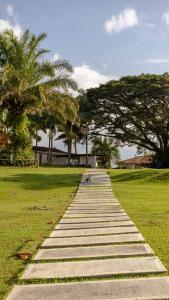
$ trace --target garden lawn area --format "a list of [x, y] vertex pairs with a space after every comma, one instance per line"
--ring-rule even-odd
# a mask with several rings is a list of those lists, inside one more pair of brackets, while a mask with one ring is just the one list
[[74, 194], [81, 179], [81, 175], [85, 170], [81, 168], [37, 168], [14, 168], [0, 167], [0, 299], [3, 299], [10, 290], [13, 285], [17, 282], [19, 274], [22, 272], [28, 262], [17, 258], [16, 253], [27, 252], [34, 255], [37, 249], [45, 238], [56, 225], [47, 223], [55, 219], [57, 223], [61, 217], [74, 196]]
[[156, 255], [160, 258], [169, 272], [169, 170], [142, 169], [140, 170], [111, 170], [109, 174], [111, 178], [112, 187], [115, 194], [120, 201], [123, 207], [140, 230], [146, 240], [154, 250]]

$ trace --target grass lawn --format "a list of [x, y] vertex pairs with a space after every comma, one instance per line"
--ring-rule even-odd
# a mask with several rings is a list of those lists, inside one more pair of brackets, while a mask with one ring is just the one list
[[28, 262], [26, 262], [16, 258], [16, 254], [20, 252], [27, 252], [34, 254], [44, 239], [52, 230], [55, 225], [51, 225], [47, 224], [52, 220], [59, 220], [70, 202], [79, 183], [84, 169], [76, 168], [41, 168], [37, 169], [31, 168], [10, 168], [0, 167], [0, 299], [3, 299], [5, 294], [9, 291], [13, 284], [17, 282], [18, 276]]
[[123, 207], [140, 230], [146, 240], [151, 246], [155, 252], [155, 254], [162, 260], [169, 273], [169, 170], [141, 169], [143, 170], [113, 170], [109, 172], [111, 178], [113, 190], [115, 194], [120, 201]]

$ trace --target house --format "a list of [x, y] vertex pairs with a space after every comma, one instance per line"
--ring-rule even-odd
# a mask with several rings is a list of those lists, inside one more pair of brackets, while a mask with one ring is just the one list
[[[60, 166], [64, 166], [68, 165], [68, 153], [62, 150], [60, 150], [56, 148], [52, 148], [52, 164], [55, 165]], [[33, 146], [33, 149], [34, 153], [37, 153], [37, 159], [39, 162], [39, 164], [48, 164], [48, 151], [49, 151], [47, 147], [35, 146]], [[86, 154], [78, 154], [72, 153], [71, 156], [71, 164], [75, 166], [85, 166], [86, 164]], [[96, 155], [88, 154], [88, 165], [92, 167], [92, 168], [96, 168], [98, 164]]]
[[147, 167], [147, 168], [152, 166], [153, 161], [153, 157], [149, 156], [136, 156], [134, 157], [126, 160], [120, 161], [118, 162], [118, 166], [121, 168], [131, 169]]

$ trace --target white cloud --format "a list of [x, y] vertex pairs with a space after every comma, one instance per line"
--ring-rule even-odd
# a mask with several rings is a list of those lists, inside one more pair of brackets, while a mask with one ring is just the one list
[[139, 62], [135, 62], [134, 64], [168, 64], [169, 63], [169, 59], [157, 58], [148, 58], [150, 59], [143, 60]]
[[6, 12], [9, 17], [10, 15], [10, 17], [14, 15], [14, 10], [12, 5], [11, 4], [7, 4], [6, 8]]
[[15, 34], [15, 35], [20, 36], [22, 32], [22, 30], [21, 26], [18, 21], [17, 16], [14, 10], [12, 5], [8, 4], [7, 4], [6, 8], [6, 12], [9, 18], [7, 19], [0, 19], [0, 33], [1, 33], [5, 30], [10, 29], [8, 30], [13, 30]]
[[162, 18], [163, 23], [168, 26], [169, 26], [169, 12], [167, 12], [163, 14], [161, 18]]
[[19, 23], [12, 24], [10, 21], [4, 19], [0, 19], [0, 30], [1, 34], [4, 30], [8, 29], [12, 29], [17, 36], [18, 36], [22, 33], [22, 29]]
[[72, 76], [74, 80], [78, 83], [79, 88], [86, 89], [99, 86], [99, 84], [104, 83], [105, 83], [110, 80], [115, 79], [115, 75], [114, 77], [111, 75], [105, 75], [93, 69], [89, 66], [85, 64], [82, 64], [84, 65], [74, 67], [74, 72]]
[[115, 32], [119, 32], [124, 30], [128, 28], [131, 28], [137, 26], [139, 22], [138, 18], [137, 13], [134, 9], [125, 9], [118, 15], [114, 15], [109, 19], [105, 22], [104, 27], [107, 33]]

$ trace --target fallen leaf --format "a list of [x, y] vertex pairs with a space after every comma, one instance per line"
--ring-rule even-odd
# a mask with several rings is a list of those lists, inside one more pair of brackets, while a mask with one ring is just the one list
[[56, 221], [52, 220], [47, 223], [49, 224], [56, 224]]
[[31, 258], [32, 254], [31, 256], [31, 253], [17, 253], [16, 256], [21, 259], [23, 260], [27, 260]]

